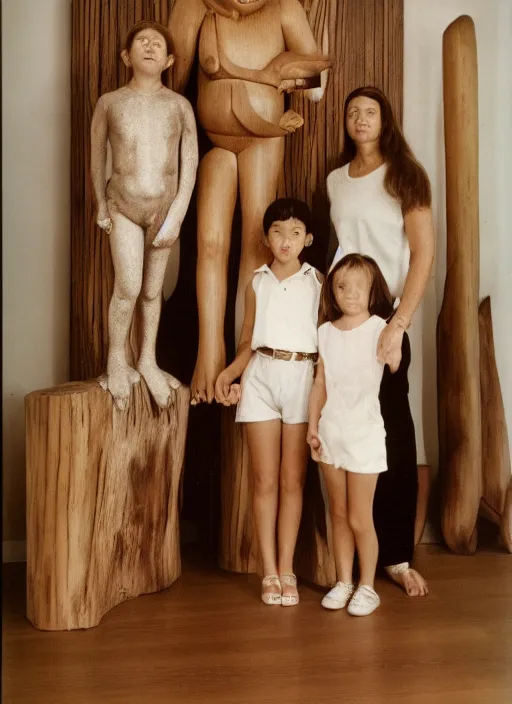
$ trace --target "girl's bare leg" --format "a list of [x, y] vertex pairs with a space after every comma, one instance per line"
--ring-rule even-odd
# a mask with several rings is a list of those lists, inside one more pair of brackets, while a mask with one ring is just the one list
[[329, 501], [329, 512], [332, 528], [333, 549], [336, 569], [337, 580], [350, 585], [353, 580], [353, 567], [355, 546], [353, 533], [349, 525], [347, 501], [347, 473], [341, 469], [337, 469], [332, 465], [322, 464], [320, 466], [323, 473]]
[[348, 506], [349, 524], [354, 536], [358, 554], [360, 567], [360, 584], [367, 585], [373, 588], [378, 556], [378, 542], [373, 520], [373, 503], [378, 474], [360, 474], [353, 472], [347, 472]]

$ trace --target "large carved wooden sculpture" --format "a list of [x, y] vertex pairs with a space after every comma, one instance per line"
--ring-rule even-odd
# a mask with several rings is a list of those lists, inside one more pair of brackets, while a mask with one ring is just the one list
[[440, 468], [442, 483], [442, 528], [444, 537], [450, 549], [463, 554], [473, 553], [477, 545], [477, 519], [479, 513], [500, 527], [503, 545], [512, 553], [512, 492], [510, 455], [505, 417], [494, 349], [490, 298], [485, 298], [478, 307], [479, 285], [478, 158], [477, 67], [476, 42], [473, 20], [462, 15], [448, 27], [443, 38], [444, 94], [447, 213], [447, 271], [443, 302], [438, 322], [438, 393]]
[[[100, 97], [92, 120], [91, 165], [97, 203], [98, 245], [94, 251], [101, 253], [105, 238], [110, 245], [115, 269], [115, 284], [109, 312], [109, 351], [104, 391], [95, 380], [32, 393], [27, 398], [27, 596], [29, 618], [36, 627], [49, 630], [87, 628], [96, 625], [110, 608], [130, 597], [166, 588], [180, 575], [178, 500], [188, 419], [189, 390], [156, 366], [155, 348], [165, 268], [171, 243], [176, 239], [194, 186], [197, 152], [194, 117], [188, 102], [161, 85], [160, 73], [173, 62], [166, 28], [146, 22], [133, 28], [122, 56], [134, 75], [128, 86]], [[83, 356], [87, 356], [99, 331], [97, 327], [83, 332]], [[85, 275], [75, 277], [71, 285], [81, 293], [76, 298], [87, 298], [88, 282]], [[105, 172], [107, 140], [111, 141], [114, 172], [108, 184]], [[141, 334], [140, 354], [136, 331], [129, 332], [139, 291], [143, 300], [132, 321]], [[100, 279], [104, 261], [93, 256], [88, 264]], [[138, 372], [130, 366], [130, 350], [138, 361]], [[90, 189], [81, 194], [86, 205], [90, 205]], [[74, 5], [74, 14], [84, 10]]]
[[443, 72], [446, 169], [447, 243], [447, 270], [442, 308], [439, 315], [437, 333], [439, 458], [442, 486], [442, 531], [448, 546], [454, 551], [467, 554], [475, 551], [477, 543], [476, 525], [481, 494], [482, 438], [481, 434], [478, 305], [479, 283], [478, 134], [477, 58], [474, 24], [468, 16], [457, 18], [443, 34]]
[[511, 471], [510, 451], [502, 396], [496, 363], [491, 312], [491, 300], [488, 296], [480, 304], [478, 313], [480, 338], [480, 373], [482, 440], [482, 496], [480, 506], [482, 514], [501, 529], [502, 542], [508, 551], [512, 553], [512, 506], [509, 494], [512, 480]]
[[[214, 146], [201, 161], [198, 180], [198, 226], [197, 297], [199, 317], [199, 348], [191, 389], [193, 403], [213, 400], [215, 380], [226, 363], [224, 330], [227, 284], [227, 271], [233, 213], [239, 190], [242, 215], [241, 252], [237, 291], [243, 293], [253, 272], [268, 256], [262, 241], [262, 219], [267, 206], [275, 198], [284, 155], [284, 137], [302, 125], [303, 118], [294, 111], [284, 111], [284, 93], [314, 85], [313, 79], [330, 66], [330, 61], [319, 53], [304, 11], [297, 0], [176, 0], [168, 23], [176, 53], [173, 86], [178, 92], [182, 92], [188, 80], [198, 46], [199, 67], [197, 112], [199, 121]], [[236, 327], [240, 326], [243, 316], [243, 295], [237, 295]]]

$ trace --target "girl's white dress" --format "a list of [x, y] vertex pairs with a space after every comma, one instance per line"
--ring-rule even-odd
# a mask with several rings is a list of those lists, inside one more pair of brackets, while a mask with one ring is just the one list
[[387, 471], [385, 432], [379, 401], [379, 392], [384, 366], [377, 359], [377, 345], [380, 334], [386, 325], [385, 321], [377, 316], [373, 316], [356, 328], [346, 331], [340, 330], [331, 323], [323, 324], [319, 329], [319, 353], [324, 363], [327, 400], [319, 420], [318, 434], [321, 444], [321, 452], [315, 454], [314, 459], [352, 472], [373, 474]]

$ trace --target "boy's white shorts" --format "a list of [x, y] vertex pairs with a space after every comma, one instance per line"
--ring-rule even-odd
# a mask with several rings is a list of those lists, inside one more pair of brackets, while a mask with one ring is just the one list
[[309, 397], [313, 381], [313, 374], [314, 366], [311, 360], [298, 361], [273, 359], [257, 351], [253, 356], [242, 377], [241, 384], [241, 397], [237, 407], [236, 422], [259, 422], [277, 419], [281, 419], [284, 424], [308, 423], [308, 411]]

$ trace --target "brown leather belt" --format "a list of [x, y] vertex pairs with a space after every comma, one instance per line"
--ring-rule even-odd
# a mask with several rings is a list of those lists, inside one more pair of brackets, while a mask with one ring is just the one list
[[318, 358], [318, 353], [311, 353], [293, 352], [263, 347], [261, 347], [256, 350], [265, 356], [284, 361], [311, 361], [316, 362]]

